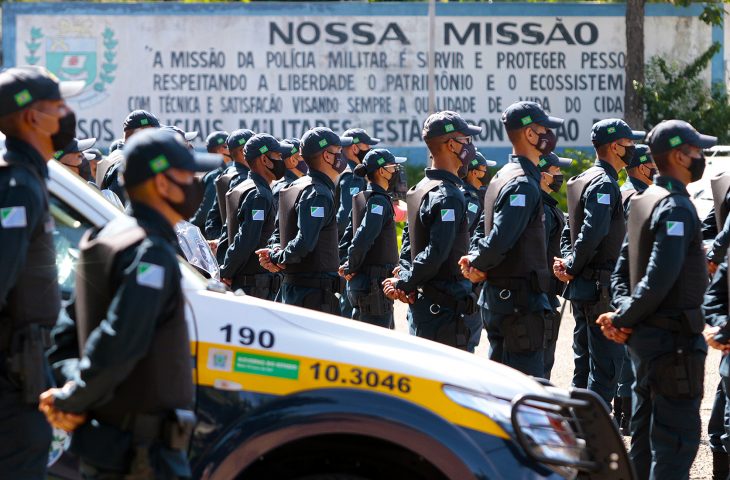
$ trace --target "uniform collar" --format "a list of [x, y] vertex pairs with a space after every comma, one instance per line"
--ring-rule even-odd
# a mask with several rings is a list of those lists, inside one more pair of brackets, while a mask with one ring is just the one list
[[642, 192], [650, 186], [648, 185], [642, 181], [636, 178], [629, 176], [628, 179], [637, 192]]
[[359, 164], [354, 161], [348, 159], [347, 161], [348, 165], [353, 172], [355, 168], [355, 167]]
[[375, 193], [383, 194], [384, 195], [388, 195], [388, 192], [379, 185], [371, 182], [369, 182], [367, 188], [367, 190], [369, 190]]
[[597, 159], [593, 165], [603, 169], [613, 180], [618, 180], [618, 173], [610, 163], [601, 159]]
[[131, 202], [127, 212], [137, 219], [138, 223], [147, 231], [160, 236], [177, 246], [177, 236], [174, 229], [170, 226], [166, 218], [156, 210], [144, 204], [136, 202]]
[[541, 177], [540, 172], [536, 165], [531, 162], [528, 158], [520, 155], [511, 154], [509, 158], [509, 163], [519, 163], [526, 175], [532, 177], [539, 183]]
[[334, 192], [335, 188], [335, 184], [332, 181], [329, 176], [328, 176], [322, 172], [315, 170], [311, 170], [309, 174], [313, 179], [325, 184], [328, 188]]
[[689, 197], [689, 194], [687, 190], [685, 185], [681, 182], [672, 177], [668, 176], [657, 175], [654, 181], [656, 185], [666, 189], [672, 193], [674, 193]]
[[49, 174], [46, 160], [42, 157], [38, 151], [29, 144], [17, 138], [8, 137], [6, 140], [6, 147], [8, 152], [25, 158], [29, 160], [28, 164], [43, 178], [48, 178]]
[[455, 175], [445, 170], [438, 169], [432, 168], [427, 168], [425, 171], [425, 175], [430, 179], [437, 180], [441, 180], [448, 181], [452, 183], [457, 186], [461, 185], [462, 183], [461, 179]]
[[546, 203], [551, 206], [556, 206], [559, 202], [549, 194], [541, 189], [541, 193], [543, 202]]
[[284, 176], [285, 180], [286, 180], [290, 183], [298, 179], [297, 175], [290, 170], [288, 168], [285, 172]]
[[247, 175], [250, 171], [250, 169], [243, 164], [239, 162], [234, 162], [234, 166], [237, 171], [240, 172], [247, 173]]
[[255, 172], [251, 171], [249, 174], [248, 178], [253, 180], [257, 187], [262, 188], [264, 188], [270, 190], [270, 187], [268, 183], [262, 176]]
[[470, 192], [478, 192], [478, 189], [476, 188], [465, 180], [462, 180], [464, 189]]

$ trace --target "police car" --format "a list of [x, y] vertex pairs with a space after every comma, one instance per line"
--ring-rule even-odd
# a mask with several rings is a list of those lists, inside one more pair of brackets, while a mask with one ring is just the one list
[[[193, 361], [198, 423], [189, 451], [195, 478], [212, 479], [380, 479], [384, 478], [473, 479], [555, 478], [630, 479], [635, 477], [620, 436], [605, 407], [595, 395], [585, 390], [564, 391], [539, 382], [505, 366], [429, 341], [316, 312], [225, 292], [216, 281], [209, 284], [181, 259]], [[66, 300], [73, 296], [78, 241], [87, 228], [104, 224], [123, 213], [104, 200], [101, 195], [55, 162], [50, 163], [51, 210], [55, 219], [59, 282]], [[73, 468], [62, 471], [63, 460], [50, 471], [59, 478], [74, 478]]]

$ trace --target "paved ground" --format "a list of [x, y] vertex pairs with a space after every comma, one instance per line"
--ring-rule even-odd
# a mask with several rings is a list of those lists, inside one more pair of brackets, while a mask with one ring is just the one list
[[[710, 451], [708, 446], [706, 428], [716, 387], [719, 381], [718, 368], [720, 357], [719, 352], [711, 351], [707, 358], [705, 380], [705, 393], [702, 404], [701, 412], [703, 425], [701, 446], [691, 472], [690, 479], [710, 480], [712, 476], [712, 460]], [[570, 386], [573, 371], [572, 348], [572, 334], [574, 323], [569, 306], [565, 312], [560, 332], [556, 353], [556, 360], [552, 375], [552, 381], [555, 385], [566, 388]], [[404, 304], [396, 302], [396, 329], [405, 331], [409, 330], [405, 319], [406, 313], [406, 308]], [[487, 357], [487, 334], [483, 332], [480, 344], [477, 349], [476, 354], [482, 357]]]

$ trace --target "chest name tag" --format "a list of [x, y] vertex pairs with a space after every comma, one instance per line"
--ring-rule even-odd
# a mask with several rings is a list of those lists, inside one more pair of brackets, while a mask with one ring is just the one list
[[383, 216], [383, 206], [381, 205], [373, 204], [371, 207], [371, 213]]
[[468, 202], [468, 207], [467, 207], [470, 212], [475, 213], [478, 211], [478, 205], [470, 202], [469, 204]]
[[0, 208], [0, 225], [4, 228], [8, 229], [15, 228], [23, 228], [27, 226], [26, 208], [23, 206], [17, 206], [15, 207], [10, 207]]
[[311, 217], [320, 218], [324, 218], [324, 207], [310, 207], [310, 213]]
[[667, 236], [684, 236], [684, 223], [680, 221], [667, 221]]
[[610, 205], [611, 203], [611, 198], [610, 194], [601, 193], [597, 193], [597, 203], [599, 204], [606, 205]]
[[441, 209], [441, 220], [445, 222], [454, 222], [455, 220], [455, 214], [454, 209]]
[[510, 200], [509, 204], [510, 206], [519, 207], [525, 207], [525, 195], [523, 194], [511, 194], [510, 196]]
[[161, 266], [149, 263], [142, 262], [137, 266], [136, 280], [139, 285], [153, 288], [159, 290], [163, 288], [165, 269]]
[[252, 220], [255, 221], [264, 221], [264, 211], [262, 210], [252, 210]]

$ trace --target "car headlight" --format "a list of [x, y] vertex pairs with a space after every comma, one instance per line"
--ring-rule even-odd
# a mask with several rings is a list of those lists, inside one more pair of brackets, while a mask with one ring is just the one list
[[576, 478], [578, 471], [573, 465], [580, 464], [584, 444], [583, 440], [577, 438], [568, 420], [561, 413], [560, 409], [554, 405], [531, 402], [513, 403], [508, 400], [462, 388], [446, 385], [442, 388], [446, 395], [457, 404], [484, 414], [511, 431], [529, 456], [565, 478], [572, 479]]

